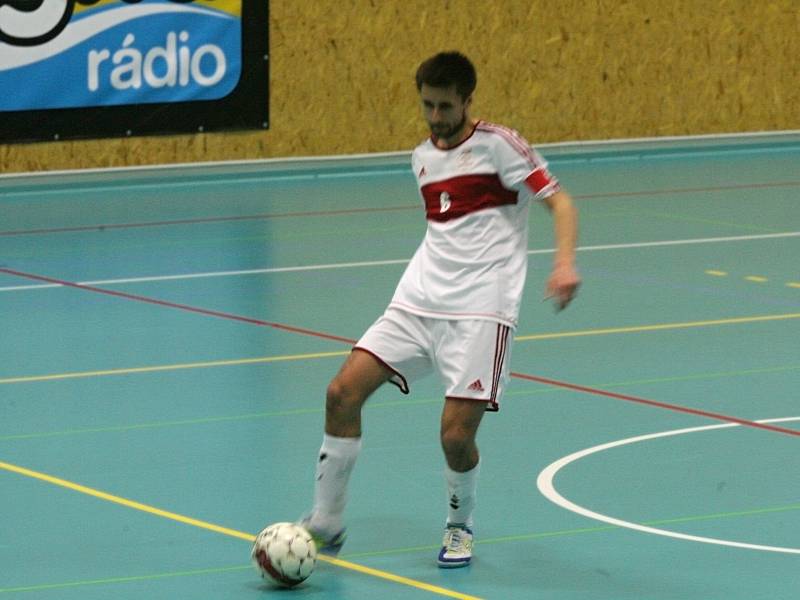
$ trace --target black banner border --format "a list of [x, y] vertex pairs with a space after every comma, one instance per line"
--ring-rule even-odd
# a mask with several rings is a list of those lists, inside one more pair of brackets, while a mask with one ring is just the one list
[[269, 128], [269, 0], [242, 0], [242, 73], [236, 88], [227, 96], [217, 100], [125, 105], [68, 109], [56, 109], [25, 111], [0, 111], [0, 144], [90, 139], [118, 138], [161, 135], [174, 135], [249, 130], [264, 130]]

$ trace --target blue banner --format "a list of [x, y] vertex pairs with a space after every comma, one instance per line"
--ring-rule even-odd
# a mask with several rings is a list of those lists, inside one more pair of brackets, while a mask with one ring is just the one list
[[[267, 49], [252, 41], [248, 46], [261, 52], [263, 56], [246, 57], [245, 33], [267, 36], [266, 6], [261, 18], [245, 26], [245, 15], [261, 14], [256, 2], [234, 0], [0, 0], [0, 126], [3, 113], [136, 106], [218, 101], [229, 97], [240, 87], [245, 69], [251, 78], [259, 60], [266, 61]], [[266, 68], [258, 69], [260, 84], [266, 88]], [[258, 126], [267, 127], [264, 105]], [[140, 131], [134, 122], [125, 131]]]

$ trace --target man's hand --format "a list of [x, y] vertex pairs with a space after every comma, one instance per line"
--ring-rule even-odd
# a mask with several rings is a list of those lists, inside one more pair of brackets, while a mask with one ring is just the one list
[[581, 282], [580, 277], [575, 268], [572, 264], [556, 264], [548, 280], [547, 285], [545, 300], [553, 299], [557, 310], [558, 311], [564, 310], [576, 295]]

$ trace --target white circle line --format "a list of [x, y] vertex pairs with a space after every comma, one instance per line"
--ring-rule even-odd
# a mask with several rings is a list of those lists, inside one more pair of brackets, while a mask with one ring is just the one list
[[[800, 554], [800, 548], [761, 545], [685, 534], [630, 522], [593, 511], [568, 500], [554, 488], [553, 479], [560, 470], [571, 463], [590, 455], [617, 447], [654, 439], [691, 433], [740, 426], [738, 423], [728, 423], [681, 429], [643, 435], [615, 441], [603, 444], [579, 451], [564, 457], [552, 463], [542, 470], [537, 479], [537, 487], [546, 498], [555, 504], [567, 510], [601, 522], [646, 533], [690, 541], [762, 551], [793, 554]], [[759, 420], [758, 423], [774, 423], [800, 420], [800, 417], [787, 417], [782, 418]]]

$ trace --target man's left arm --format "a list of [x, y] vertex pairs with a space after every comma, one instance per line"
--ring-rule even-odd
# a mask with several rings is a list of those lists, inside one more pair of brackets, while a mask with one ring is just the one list
[[581, 281], [575, 265], [575, 255], [578, 233], [578, 217], [577, 210], [569, 194], [561, 188], [543, 200], [551, 212], [553, 219], [556, 250], [552, 272], [547, 282], [546, 299], [553, 298], [559, 311], [564, 309], [575, 296]]

